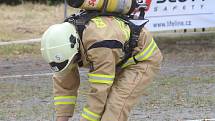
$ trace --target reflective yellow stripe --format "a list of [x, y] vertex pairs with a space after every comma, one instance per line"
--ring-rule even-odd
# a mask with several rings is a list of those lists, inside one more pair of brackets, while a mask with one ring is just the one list
[[76, 100], [76, 96], [57, 96], [55, 97], [54, 98], [54, 102], [55, 100], [54, 105], [69, 105], [74, 104], [75, 106]]
[[58, 96], [54, 97], [54, 100], [65, 99], [71, 98], [72, 99], [76, 98], [76, 96]]
[[98, 118], [102, 117], [101, 116], [95, 113], [90, 111], [89, 109], [85, 108], [84, 107], [83, 111], [94, 116]]
[[[142, 61], [146, 60], [150, 57], [151, 57], [154, 51], [157, 46], [153, 38], [152, 39], [150, 43], [146, 49], [143, 49], [145, 50], [141, 52], [135, 56], [135, 59], [138, 61]], [[132, 56], [131, 58], [129, 58], [127, 62], [124, 64], [123, 64], [122, 68], [124, 68], [130, 65], [135, 64], [136, 64]]]
[[144, 49], [144, 51], [136, 55], [135, 57], [138, 58], [143, 55], [150, 49], [151, 49], [154, 44], [155, 44], [154, 39], [152, 39], [150, 43], [146, 49]]
[[90, 121], [97, 121], [99, 120], [95, 120], [84, 114], [81, 114], [81, 116]]
[[140, 59], [137, 60], [141, 61], [146, 60], [152, 55], [154, 51], [157, 46], [156, 43], [154, 43], [152, 48], [148, 54], [144, 57]]
[[107, 26], [104, 21], [103, 21], [101, 17], [95, 17], [97, 18], [93, 18], [92, 20], [96, 25], [98, 28], [103, 28]]
[[96, 83], [97, 83], [112, 84], [114, 80], [115, 76], [116, 75], [109, 75], [97, 74], [93, 74], [89, 73], [88, 75], [89, 79], [89, 82]]
[[86, 108], [84, 108], [82, 113], [81, 116], [90, 121], [99, 121], [101, 117], [101, 116], [93, 112], [92, 112]]
[[114, 78], [116, 76], [114, 75], [109, 75], [99, 74], [95, 74], [89, 73], [88, 76], [100, 77], [109, 78]]
[[[135, 61], [134, 61], [127, 63], [123, 64], [122, 68], [124, 68], [130, 65], [134, 65], [135, 63]], [[132, 59], [133, 59], [133, 58], [132, 57]]]
[[73, 102], [55, 102], [54, 105], [75, 105], [77, 103]]
[[89, 80], [89, 82], [95, 83], [108, 84], [113, 84], [113, 81], [100, 80]]
[[129, 40], [130, 36], [130, 29], [127, 27], [126, 26], [124, 22], [120, 20], [119, 21], [116, 17], [115, 19], [116, 21], [120, 27], [120, 28], [124, 33], [124, 34], [127, 42]]
[[128, 27], [127, 29], [125, 29], [126, 36], [126, 40], [127, 42], [130, 38], [130, 29]]

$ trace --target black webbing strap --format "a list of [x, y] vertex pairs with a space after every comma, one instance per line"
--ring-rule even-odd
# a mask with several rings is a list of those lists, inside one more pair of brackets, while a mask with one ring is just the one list
[[85, 13], [81, 16], [75, 20], [75, 24], [77, 27], [78, 32], [81, 40], [82, 40], [83, 32], [85, 28], [85, 25], [92, 19], [98, 16], [97, 14], [99, 13], [93, 12], [87, 12]]
[[118, 49], [123, 49], [123, 44], [120, 42], [116, 40], [102, 40], [104, 41], [97, 42], [92, 45], [87, 49], [89, 50], [95, 48], [99, 48], [103, 47], [106, 48], [115, 49], [120, 48]]
[[104, 3], [102, 7], [102, 13], [105, 14], [106, 12], [107, 7], [108, 3], [109, 0], [104, 0]]
[[82, 38], [83, 32], [85, 28], [85, 26], [91, 19], [96, 17], [99, 16], [99, 13], [95, 11], [87, 11], [81, 10], [79, 14], [74, 14], [65, 19], [64, 22], [68, 22], [76, 26], [77, 28], [78, 33], [80, 37], [81, 40]]
[[[135, 24], [131, 22], [129, 16], [117, 14], [115, 13], [107, 13], [103, 12], [101, 13], [97, 11], [83, 11], [77, 16], [70, 16], [72, 17], [67, 19], [64, 21], [69, 22], [75, 24], [77, 27], [78, 32], [82, 43], [82, 39], [84, 28], [85, 30], [85, 25], [92, 19], [99, 16], [113, 16], [119, 18], [125, 22], [125, 24], [129, 25], [131, 31], [130, 34], [130, 38], [128, 42], [126, 44], [125, 42], [124, 48], [122, 47], [125, 53], [124, 59], [118, 64], [116, 65], [120, 67], [121, 66], [131, 57], [133, 56], [132, 53], [135, 47], [137, 47], [138, 40], [140, 35], [140, 33], [142, 29], [148, 21], [139, 26], [140, 25], [135, 25]], [[111, 42], [115, 44], [109, 45], [105, 42], [101, 42], [103, 43], [98, 43], [89, 48], [95, 48], [102, 47], [113, 48], [111, 47], [121, 48], [121, 46], [124, 46], [117, 43]], [[103, 11], [107, 6], [108, 0], [105, 0], [106, 4], [103, 7]], [[71, 18], [72, 22], [70, 20]]]
[[135, 58], [133, 54], [134, 48], [138, 46], [138, 40], [142, 29], [148, 21], [139, 26], [129, 21], [128, 20], [128, 24], [130, 28], [130, 38], [128, 42], [126, 44], [125, 42], [124, 49], [125, 55], [122, 61], [117, 64], [117, 67], [121, 67], [123, 64], [127, 62], [129, 58], [133, 57], [133, 58], [135, 62], [135, 63], [139, 63], [138, 62]]

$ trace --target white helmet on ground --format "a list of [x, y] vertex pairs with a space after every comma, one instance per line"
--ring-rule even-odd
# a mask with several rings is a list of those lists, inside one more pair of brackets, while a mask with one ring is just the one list
[[43, 58], [50, 64], [52, 70], [56, 72], [60, 72], [64, 70], [69, 66], [71, 61], [73, 60], [74, 56], [78, 53], [79, 49], [79, 43], [80, 39], [75, 26], [74, 25], [67, 22], [63, 22], [65, 23], [53, 25], [46, 30], [47, 31], [43, 34], [41, 44], [41, 50]]

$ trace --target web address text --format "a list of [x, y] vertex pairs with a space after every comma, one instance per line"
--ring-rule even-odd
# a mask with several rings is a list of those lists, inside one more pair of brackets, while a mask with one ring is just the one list
[[180, 27], [191, 26], [192, 25], [192, 21], [188, 20], [184, 21], [176, 21], [178, 20], [172, 21], [170, 19], [170, 21], [159, 23], [154, 23], [153, 26], [154, 28], [158, 28], [173, 27]]

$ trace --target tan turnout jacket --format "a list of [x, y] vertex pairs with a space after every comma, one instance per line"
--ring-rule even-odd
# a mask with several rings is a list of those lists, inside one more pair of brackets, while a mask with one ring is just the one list
[[[90, 84], [90, 89], [87, 98], [87, 102], [82, 112], [81, 117], [82, 115], [81, 121], [126, 121], [129, 113], [134, 104], [135, 104], [141, 95], [146, 85], [151, 81], [153, 77], [156, 73], [162, 60], [162, 55], [149, 31], [144, 28], [141, 32], [138, 43], [138, 47], [136, 47], [134, 52], [133, 52], [135, 59], [139, 61], [137, 65], [132, 57], [122, 66], [120, 71], [116, 70], [116, 64], [120, 62], [124, 55], [122, 48], [101, 47], [95, 46], [94, 47], [95, 43], [101, 43], [105, 41], [110, 45], [124, 45], [125, 42], [129, 40], [130, 34], [130, 30], [128, 26], [121, 20], [117, 18], [113, 17], [98, 17], [91, 20], [84, 31], [83, 36], [83, 46], [82, 43], [80, 48], [83, 62], [85, 67], [90, 67], [90, 70], [88, 74], [88, 80]], [[80, 82], [78, 67], [76, 66], [75, 68], [69, 69], [62, 73], [55, 74], [53, 77], [54, 83], [54, 98], [57, 116], [72, 116], [77, 97], [77, 92]]]

